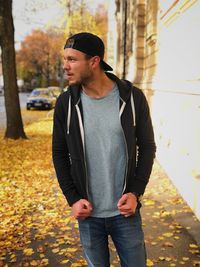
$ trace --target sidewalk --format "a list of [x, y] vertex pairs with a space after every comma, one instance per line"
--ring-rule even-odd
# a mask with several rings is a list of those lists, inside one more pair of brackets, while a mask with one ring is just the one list
[[148, 258], [152, 260], [154, 264], [153, 266], [161, 266], [165, 267], [172, 266], [185, 266], [189, 267], [194, 266], [200, 266], [200, 255], [199, 251], [200, 239], [200, 222], [179, 194], [164, 171], [159, 164], [155, 162], [152, 174], [145, 195], [144, 204], [142, 209], [144, 229], [148, 254]]
[[[0, 229], [0, 267], [20, 267], [39, 266], [59, 267], [63, 266], [67, 267], [86, 266], [82, 253], [79, 238], [77, 223], [70, 215], [70, 210], [58, 186], [51, 160], [51, 120], [46, 120], [42, 122], [37, 122], [27, 127], [26, 132], [31, 138], [26, 141], [8, 141], [0, 140], [0, 144], [2, 148], [2, 158], [0, 158], [1, 171], [3, 179], [3, 193], [8, 199], [2, 198], [2, 205], [0, 208], [0, 213], [4, 210], [5, 214], [0, 216], [4, 230]], [[200, 255], [199, 251], [200, 237], [200, 223], [195, 217], [190, 209], [177, 192], [161, 167], [155, 162], [152, 174], [143, 201], [143, 206], [141, 210], [148, 258], [147, 266], [166, 267], [178, 267], [183, 266], [187, 267], [200, 266]], [[111, 242], [111, 262], [113, 267], [120, 267], [119, 262], [116, 256], [115, 250]], [[14, 154], [16, 160], [8, 164]]]

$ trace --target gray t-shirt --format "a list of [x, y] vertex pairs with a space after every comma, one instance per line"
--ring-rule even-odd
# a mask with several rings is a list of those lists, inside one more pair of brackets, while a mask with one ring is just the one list
[[120, 214], [117, 205], [122, 193], [124, 182], [126, 160], [125, 141], [119, 115], [119, 92], [116, 84], [111, 92], [107, 96], [97, 99], [89, 97], [83, 91], [81, 95], [83, 110], [85, 141], [86, 160], [88, 181], [89, 183], [89, 200], [92, 204], [93, 208], [92, 217], [111, 217]]

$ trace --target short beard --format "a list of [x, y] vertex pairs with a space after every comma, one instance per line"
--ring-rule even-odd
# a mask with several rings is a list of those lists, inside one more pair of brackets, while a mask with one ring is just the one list
[[93, 80], [93, 76], [92, 71], [88, 70], [87, 74], [81, 75], [79, 84], [83, 85], [84, 87], [86, 85]]

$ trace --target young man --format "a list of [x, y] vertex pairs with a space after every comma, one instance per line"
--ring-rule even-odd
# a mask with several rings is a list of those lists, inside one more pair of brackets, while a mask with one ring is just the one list
[[146, 267], [146, 261], [144, 239], [141, 223], [140, 210], [140, 199], [144, 192], [150, 176], [155, 155], [155, 146], [153, 130], [147, 102], [141, 90], [132, 86], [130, 82], [121, 80], [114, 75], [107, 72], [113, 69], [103, 60], [104, 54], [104, 44], [100, 38], [90, 33], [79, 33], [70, 37], [66, 42], [64, 49], [64, 68], [69, 84], [68, 90], [59, 97], [55, 108], [53, 134], [53, 160], [58, 180], [63, 193], [72, 209], [73, 216], [78, 219], [81, 242], [83, 247], [88, 266], [96, 266], [105, 267], [110, 266], [109, 260], [108, 237], [110, 235], [116, 247], [122, 266], [135, 267]]

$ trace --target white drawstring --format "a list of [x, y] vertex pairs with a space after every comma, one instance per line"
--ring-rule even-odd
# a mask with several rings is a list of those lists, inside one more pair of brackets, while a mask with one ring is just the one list
[[132, 110], [133, 122], [133, 126], [136, 126], [136, 120], [135, 107], [133, 96], [133, 94], [131, 91], [131, 106]]
[[[133, 93], [131, 91], [131, 105], [133, 120], [133, 126], [136, 126], [136, 121], [135, 106], [133, 97]], [[122, 100], [124, 99], [121, 99], [123, 103], [120, 109], [119, 116], [120, 118], [124, 110], [126, 104], [127, 103]]]
[[127, 102], [123, 101], [123, 99], [121, 99], [123, 103], [120, 109], [119, 116], [120, 118], [124, 110], [126, 103]]
[[70, 123], [71, 117], [71, 95], [69, 95], [68, 110], [67, 125], [67, 134], [69, 134]]
[[76, 108], [78, 116], [80, 130], [82, 142], [83, 144], [84, 154], [85, 152], [85, 146], [84, 131], [83, 124], [80, 110], [77, 102], [76, 107]]

